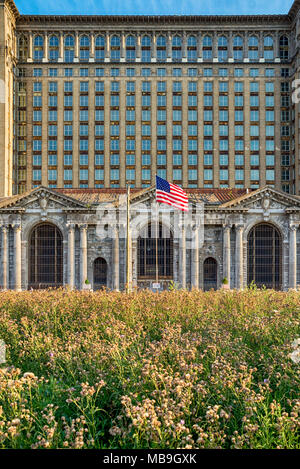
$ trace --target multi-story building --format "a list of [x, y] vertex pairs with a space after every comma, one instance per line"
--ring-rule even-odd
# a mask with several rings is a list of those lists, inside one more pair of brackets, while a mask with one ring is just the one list
[[[118, 236], [97, 240], [95, 233], [95, 207], [130, 185], [133, 189], [133, 204], [140, 199], [148, 205], [153, 198], [155, 174], [184, 187], [189, 194], [192, 218], [186, 231], [176, 238], [173, 219], [168, 240], [160, 245], [159, 274], [165, 281], [174, 280], [184, 286], [206, 287], [210, 284], [219, 286], [223, 277], [227, 276], [232, 286], [241, 287], [253, 281], [277, 288], [294, 287], [300, 283], [299, 219], [300, 209], [299, 123], [298, 79], [300, 32], [300, 1], [296, 0], [286, 15], [240, 16], [28, 16], [20, 14], [12, 0], [0, 0], [0, 187], [2, 288], [68, 284], [80, 287], [87, 276], [96, 284], [103, 283], [114, 289], [126, 284], [123, 222], [118, 221], [115, 227]], [[148, 244], [137, 238], [132, 244], [131, 281], [138, 286], [153, 280], [153, 239]], [[193, 231], [198, 229], [195, 208], [196, 201], [204, 203], [203, 244], [194, 248], [186, 247]]]
[[298, 115], [298, 109], [292, 101], [292, 84], [297, 74], [298, 58], [298, 33], [299, 2], [295, 1], [287, 15], [252, 16], [26, 16], [19, 14], [12, 0], [1, 1], [1, 73], [7, 97], [5, 116], [1, 121], [0, 155], [3, 168], [1, 190], [3, 195], [22, 192], [38, 185], [64, 188], [121, 188], [128, 184], [140, 188], [154, 184], [155, 174], [186, 187], [225, 188], [256, 188], [267, 185], [292, 193], [299, 194]]

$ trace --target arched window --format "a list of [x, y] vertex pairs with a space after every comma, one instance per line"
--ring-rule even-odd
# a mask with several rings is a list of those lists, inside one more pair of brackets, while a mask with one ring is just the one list
[[151, 62], [151, 46], [152, 42], [150, 37], [148, 36], [143, 36], [141, 40], [141, 61], [144, 62]]
[[44, 54], [44, 39], [41, 35], [37, 35], [34, 39], [34, 61], [39, 62], [41, 62], [43, 58]]
[[211, 60], [212, 58], [212, 40], [211, 36], [206, 35], [203, 39], [203, 60]]
[[89, 36], [85, 35], [84, 35], [80, 37], [80, 61], [86, 62], [89, 61], [90, 51], [90, 40]]
[[57, 36], [55, 35], [49, 37], [49, 61], [53, 62], [57, 62], [59, 57], [59, 40]]
[[163, 62], [166, 61], [166, 38], [163, 36], [158, 36], [157, 41], [157, 59], [159, 62]]
[[28, 39], [26, 36], [22, 35], [21, 35], [18, 40], [18, 55], [20, 60], [23, 61], [27, 59], [28, 55]]
[[288, 60], [289, 56], [289, 50], [288, 52], [289, 45], [289, 41], [287, 36], [281, 36], [279, 40], [280, 58], [282, 60]]
[[106, 260], [100, 257], [95, 259], [94, 263], [93, 274], [93, 289], [96, 290], [100, 289], [107, 286], [107, 264]]
[[120, 37], [116, 35], [113, 35], [110, 40], [111, 50], [111, 60], [117, 62], [121, 61], [120, 60]]
[[248, 50], [249, 60], [252, 61], [258, 61], [258, 38], [255, 36], [250, 36], [248, 39]]
[[233, 40], [233, 55], [234, 61], [242, 61], [243, 59], [243, 40], [241, 36], [235, 36]]
[[265, 287], [278, 290], [281, 289], [282, 281], [282, 242], [280, 233], [272, 224], [262, 223], [252, 227], [248, 236], [248, 251], [247, 255], [248, 269], [248, 284], [254, 283], [259, 287]]
[[172, 38], [172, 59], [174, 62], [178, 62], [182, 60], [182, 40], [180, 36], [177, 35]]
[[136, 40], [134, 36], [130, 35], [126, 37], [126, 61], [131, 62], [135, 61], [136, 56], [136, 52], [135, 48]]
[[212, 289], [217, 289], [217, 262], [214, 258], [210, 257], [206, 259], [205, 260], [203, 264], [203, 280], [204, 290], [206, 291]]
[[61, 232], [56, 226], [47, 223], [43, 223], [34, 228], [31, 234], [29, 242], [29, 288], [38, 288], [57, 287], [63, 285], [63, 241]]
[[173, 279], [173, 236], [170, 230], [159, 222], [158, 228], [155, 223], [149, 223], [142, 231], [138, 239], [138, 279], [147, 279], [156, 280], [156, 267], [158, 271], [158, 279]]
[[65, 37], [64, 46], [64, 61], [68, 63], [72, 63], [74, 60], [74, 37], [70, 35], [68, 35]]
[[228, 56], [228, 42], [226, 37], [224, 36], [220, 36], [218, 39], [218, 60], [221, 62], [223, 62], [227, 60]]
[[270, 36], [265, 36], [264, 41], [264, 56], [265, 60], [269, 61], [274, 59], [273, 40], [274, 39]]
[[187, 44], [187, 58], [188, 62], [196, 62], [197, 60], [197, 38], [194, 36], [192, 35], [188, 37]]
[[98, 61], [104, 61], [105, 55], [105, 38], [102, 36], [97, 36], [95, 39], [95, 60]]

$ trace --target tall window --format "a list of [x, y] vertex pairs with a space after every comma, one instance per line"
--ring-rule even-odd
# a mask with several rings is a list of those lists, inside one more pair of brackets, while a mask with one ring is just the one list
[[80, 61], [82, 61], [86, 62], [89, 60], [90, 50], [90, 38], [86, 35], [84, 35], [80, 37]]
[[250, 36], [248, 40], [248, 53], [250, 61], [258, 61], [258, 38], [255, 36]]
[[136, 41], [135, 37], [131, 35], [128, 35], [126, 39], [126, 60], [127, 62], [131, 62], [135, 61], [136, 55], [136, 48], [135, 50]]
[[70, 63], [74, 61], [74, 37], [70, 35], [68, 35], [65, 37], [64, 46], [64, 61]]
[[44, 40], [42, 36], [41, 35], [37, 35], [34, 39], [34, 61], [39, 62], [41, 62], [44, 54]]
[[212, 40], [211, 36], [206, 35], [203, 39], [203, 59], [206, 60], [212, 60]]
[[176, 35], [172, 39], [172, 60], [176, 62], [177, 60], [177, 62], [181, 61], [182, 57], [182, 41], [181, 37]]
[[58, 287], [63, 284], [63, 244], [62, 235], [59, 229], [55, 225], [44, 223], [35, 227], [31, 234], [29, 245], [29, 287], [36, 288]]
[[253, 281], [258, 287], [265, 287], [278, 290], [281, 289], [282, 277], [282, 240], [279, 232], [272, 224], [263, 223], [254, 226], [251, 230], [248, 237], [248, 285]]
[[172, 279], [173, 275], [173, 236], [170, 230], [159, 222], [158, 226], [154, 223], [149, 223], [142, 231], [138, 239], [138, 279], [156, 279], [156, 267], [158, 271], [158, 279]]
[[28, 56], [28, 39], [26, 36], [22, 35], [19, 38], [18, 43], [19, 59], [22, 60], [26, 60]]
[[151, 62], [151, 44], [152, 42], [150, 37], [148, 36], [143, 36], [141, 42], [141, 61], [144, 62]]
[[54, 35], [49, 37], [49, 61], [53, 62], [57, 62], [58, 61], [59, 53], [59, 40], [57, 36]]
[[280, 58], [282, 60], [288, 60], [289, 54], [288, 50], [289, 46], [289, 41], [287, 36], [281, 36], [279, 40]]
[[197, 60], [197, 37], [192, 35], [188, 37], [187, 44], [187, 58], [188, 62], [196, 62]]
[[111, 45], [111, 60], [117, 62], [121, 61], [120, 60], [120, 37], [116, 35], [113, 35], [111, 38], [110, 43], [111, 41], [110, 47]]
[[274, 39], [270, 36], [266, 36], [264, 39], [264, 56], [265, 60], [269, 61], [274, 59], [273, 40]]
[[242, 61], [243, 59], [243, 40], [241, 36], [235, 36], [233, 40], [233, 55], [234, 61]]
[[226, 37], [224, 36], [220, 36], [218, 39], [218, 60], [221, 62], [223, 62], [227, 60], [228, 56], [228, 42]]
[[166, 60], [166, 38], [163, 36], [158, 36], [157, 41], [157, 60], [161, 62], [167, 61]]
[[104, 61], [105, 55], [105, 38], [102, 36], [97, 36], [95, 39], [95, 60], [98, 61]]

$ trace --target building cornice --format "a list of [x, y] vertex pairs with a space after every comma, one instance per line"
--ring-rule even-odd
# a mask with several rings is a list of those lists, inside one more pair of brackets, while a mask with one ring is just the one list
[[5, 4], [9, 9], [12, 13], [16, 19], [20, 17], [20, 14], [13, 0], [2, 0], [1, 2], [0, 0], [0, 4]]
[[47, 23], [54, 24], [82, 24], [86, 23], [93, 24], [110, 24], [117, 25], [146, 24], [155, 26], [160, 25], [188, 25], [186, 24], [199, 25], [215, 23], [215, 25], [222, 24], [266, 24], [273, 23], [271, 24], [289, 25], [293, 18], [289, 15], [234, 15], [230, 16], [226, 15], [174, 15], [170, 16], [142, 15], [69, 15], [20, 15], [16, 24], [22, 25], [43, 24]]

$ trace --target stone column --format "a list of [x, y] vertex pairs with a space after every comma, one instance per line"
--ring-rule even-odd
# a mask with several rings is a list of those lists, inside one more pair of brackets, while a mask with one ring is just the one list
[[233, 36], [232, 31], [229, 32], [228, 43], [228, 60], [229, 62], [233, 62]]
[[230, 237], [231, 231], [231, 227], [228, 225], [224, 225], [223, 230], [223, 278], [227, 278], [229, 286], [230, 288], [230, 283], [231, 257]]
[[33, 61], [33, 34], [31, 31], [29, 34], [28, 55], [28, 60], [26, 61], [31, 62]]
[[179, 267], [181, 271], [181, 286], [182, 288], [186, 288], [186, 234], [185, 227], [182, 227], [181, 231], [180, 248], [180, 260]]
[[243, 287], [243, 232], [244, 228], [243, 225], [237, 225], [236, 228], [236, 285], [238, 289], [242, 289]]
[[202, 43], [202, 35], [200, 31], [197, 36], [197, 62], [202, 62], [203, 60], [203, 55], [202, 50], [203, 52]]
[[187, 62], [187, 36], [186, 32], [183, 33], [182, 42], [182, 62]]
[[79, 35], [77, 30], [75, 33], [75, 39], [74, 56], [74, 62], [78, 62], [79, 60]]
[[293, 289], [297, 289], [297, 233], [297, 225], [290, 225], [289, 240], [289, 287]]
[[157, 38], [155, 33], [153, 33], [152, 39], [151, 56], [151, 62], [156, 62], [157, 58]]
[[136, 37], [136, 62], [141, 62], [141, 35], [139, 32]]
[[68, 229], [68, 279], [68, 283], [71, 290], [74, 289], [75, 283], [75, 225], [73, 224], [69, 224]]
[[42, 62], [48, 62], [48, 35], [46, 32], [44, 35], [44, 56], [42, 60]]
[[15, 282], [15, 290], [17, 291], [21, 291], [22, 289], [22, 285], [21, 264], [21, 225], [14, 225], [14, 249], [15, 251], [14, 256], [14, 260]]
[[81, 225], [80, 228], [80, 280], [81, 278], [80, 284], [82, 290], [87, 277], [87, 229], [87, 225]]
[[64, 36], [63, 32], [60, 32], [60, 38], [59, 55], [58, 62], [63, 62], [64, 60]]
[[3, 227], [2, 225], [2, 243], [1, 247], [2, 253], [2, 287], [5, 291], [8, 287], [7, 277], [8, 271], [8, 227], [4, 225]]
[[113, 250], [113, 285], [114, 289], [118, 291], [119, 289], [119, 231], [117, 227], [116, 227], [114, 231]]
[[172, 36], [170, 32], [167, 37], [166, 48], [166, 60], [167, 62], [171, 62], [172, 60]]
[[126, 58], [126, 39], [125, 34], [126, 33], [122, 32], [121, 37], [120, 55], [120, 62], [125, 62]]
[[105, 62], [109, 62], [110, 60], [110, 36], [109, 32], [106, 32], [105, 49]]
[[248, 32], [246, 31], [244, 34], [244, 63], [245, 61], [248, 62], [249, 60], [249, 49], [248, 40], [249, 40], [248, 36]]
[[90, 62], [93, 62], [94, 61], [95, 51], [95, 37], [94, 33], [91, 33], [90, 38]]
[[193, 288], [199, 288], [199, 231], [198, 227], [195, 227], [192, 240], [192, 255], [191, 276], [191, 284]]

